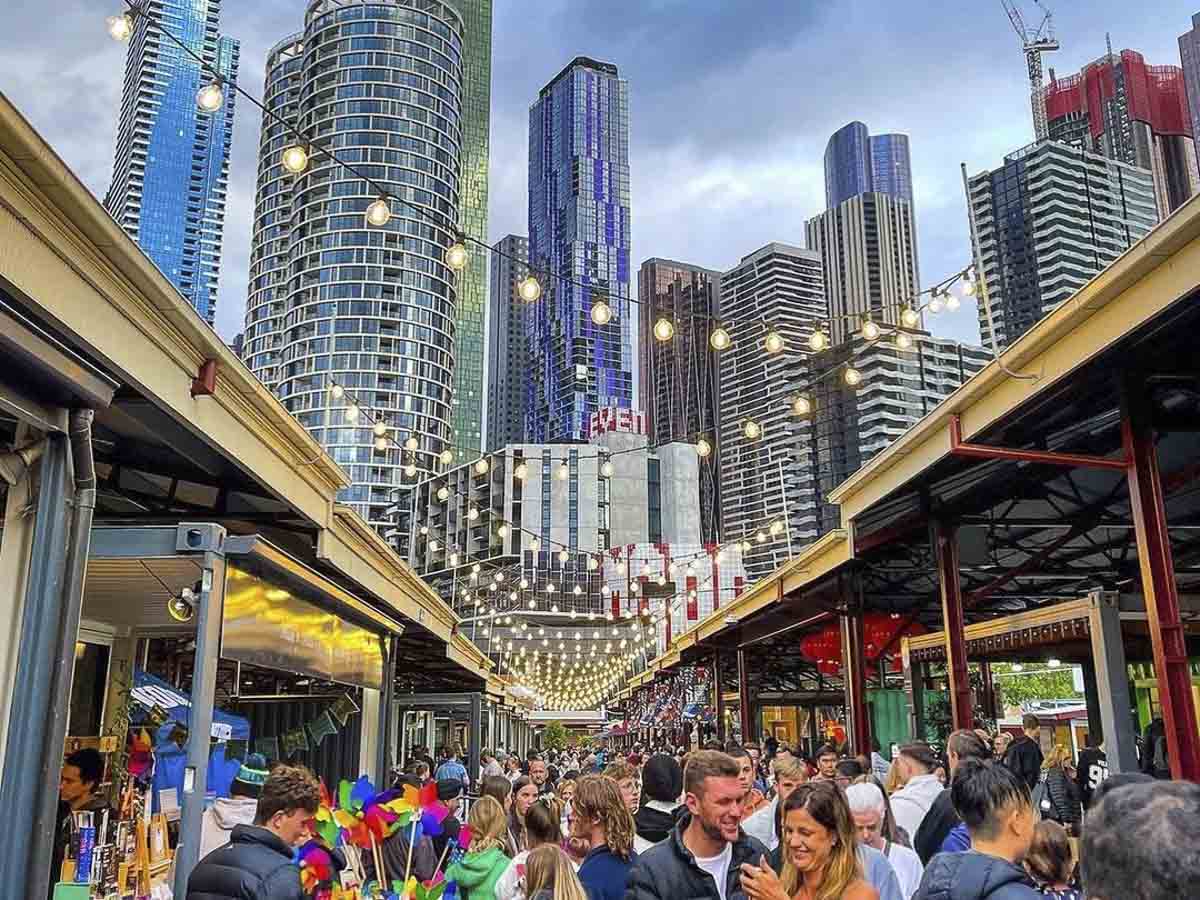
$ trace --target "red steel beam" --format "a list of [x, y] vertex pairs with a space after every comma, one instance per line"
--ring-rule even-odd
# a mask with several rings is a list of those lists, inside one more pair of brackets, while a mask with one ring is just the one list
[[756, 735], [752, 734], [748, 666], [745, 649], [739, 648], [737, 652], [738, 680], [739, 706], [739, 715], [741, 730], [741, 743], [749, 743], [756, 740]]
[[1020, 564], [1000, 575], [987, 584], [967, 594], [964, 601], [965, 608], [972, 608], [982, 602], [1010, 582], [1036, 569], [1059, 549], [1080, 535], [1080, 529], [1072, 528]]
[[934, 538], [946, 641], [952, 720], [953, 729], [969, 729], [973, 727], [973, 711], [965, 642], [963, 601], [959, 571], [959, 556], [955, 528], [942, 520], [936, 520], [934, 524]]
[[1122, 419], [1122, 438], [1130, 461], [1127, 476], [1141, 577], [1172, 775], [1176, 779], [1200, 780], [1200, 742], [1183, 624], [1181, 620], [1165, 506], [1165, 499], [1151, 424], [1137, 415], [1142, 411], [1126, 409]]
[[1128, 458], [1113, 458], [1082, 454], [1076, 454], [1006, 448], [962, 442], [961, 418], [956, 415], [951, 417], [949, 425], [950, 445], [950, 453], [957, 456], [1025, 462], [1074, 467], [1085, 467], [1124, 471], [1129, 467]]
[[858, 611], [840, 617], [843, 658], [843, 677], [845, 697], [851, 734], [851, 744], [855, 752], [869, 757], [871, 752], [871, 725], [865, 687], [865, 655], [862, 613]]
[[712, 654], [713, 680], [715, 694], [714, 705], [716, 716], [716, 739], [723, 744], [728, 740], [726, 733], [724, 693], [724, 688], [722, 682], [722, 655], [720, 649], [714, 649]]

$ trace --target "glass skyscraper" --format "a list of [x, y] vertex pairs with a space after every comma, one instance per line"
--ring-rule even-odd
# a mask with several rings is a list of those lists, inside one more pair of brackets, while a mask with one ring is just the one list
[[[464, 407], [455, 391], [459, 359], [474, 352], [482, 381], [482, 294], [475, 337], [461, 326], [467, 287], [486, 284], [485, 255], [472, 253], [469, 270], [457, 274], [445, 264], [445, 251], [460, 228], [471, 234], [485, 230], [486, 205], [487, 75], [491, 57], [470, 58], [490, 45], [490, 0], [387, 0], [366, 5], [309, 0], [303, 33], [283, 40], [268, 54], [264, 102], [306, 134], [379, 183], [391, 197], [391, 218], [383, 228], [367, 225], [364, 212], [376, 192], [364, 179], [314, 151], [307, 169], [295, 177], [282, 169], [281, 152], [296, 139], [268, 118], [263, 121], [243, 356], [248, 364], [347, 471], [354, 484], [341, 496], [377, 528], [392, 525], [389, 508], [406, 497], [405, 488], [443, 468], [437, 457], [451, 447], [459, 460], [478, 452], [481, 382], [474, 394], [474, 425], [459, 426]], [[375, 446], [374, 421], [382, 421], [396, 441]], [[356, 418], [349, 406], [351, 395], [365, 408]], [[330, 391], [333, 382], [345, 388], [344, 397]], [[463, 426], [475, 436], [460, 442]]]
[[[542, 89], [529, 114], [529, 254], [531, 269], [559, 275], [546, 284], [543, 299], [534, 306], [531, 327], [526, 439], [537, 443], [586, 438], [591, 413], [601, 407], [631, 407], [633, 359], [630, 305], [630, 205], [628, 135], [628, 85], [613, 65], [578, 56]], [[595, 298], [603, 297], [614, 313], [608, 323], [596, 326], [590, 314]]]
[[865, 193], [882, 193], [912, 203], [912, 185], [911, 162], [908, 136], [903, 134], [870, 135], [865, 123], [854, 121], [833, 134], [827, 144], [824, 160], [827, 209], [832, 209], [847, 200]]
[[[128, 50], [112, 183], [104, 200], [107, 210], [210, 324], [214, 321], [219, 274], [239, 51], [238, 41], [218, 35], [220, 0], [158, 0], [148, 15], [137, 16]], [[226, 84], [223, 106], [212, 114], [197, 107], [196, 94], [211, 78], [194, 58], [162, 34], [156, 22], [176, 36], [221, 75]]]

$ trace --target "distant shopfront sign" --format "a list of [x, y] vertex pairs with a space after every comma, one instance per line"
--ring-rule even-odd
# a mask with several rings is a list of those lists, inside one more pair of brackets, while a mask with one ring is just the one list
[[646, 417], [644, 413], [625, 408], [611, 407], [606, 407], [598, 410], [590, 416], [588, 438], [595, 438], [601, 435], [611, 433], [625, 433], [641, 435], [647, 435], [647, 428]]

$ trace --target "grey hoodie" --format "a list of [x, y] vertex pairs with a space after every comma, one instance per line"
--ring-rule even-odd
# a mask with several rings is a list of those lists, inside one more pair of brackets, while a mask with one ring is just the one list
[[253, 824], [257, 803], [256, 798], [242, 797], [216, 798], [211, 807], [205, 810], [202, 821], [202, 833], [199, 859], [203, 859], [207, 854], [229, 842], [232, 830], [235, 826]]
[[940, 853], [934, 856], [926, 868], [921, 883], [912, 900], [1041, 900], [1042, 895], [1034, 888], [1023, 870], [1007, 860], [970, 850], [960, 853]]

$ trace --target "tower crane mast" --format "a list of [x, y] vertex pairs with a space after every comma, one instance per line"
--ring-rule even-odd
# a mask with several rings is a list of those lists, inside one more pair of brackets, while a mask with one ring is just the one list
[[1015, 0], [1000, 0], [1014, 29], [1021, 40], [1027, 63], [1035, 138], [1040, 141], [1048, 136], [1048, 123], [1045, 103], [1044, 76], [1042, 53], [1060, 50], [1060, 44], [1055, 36], [1051, 11], [1038, 0], [1032, 0], [1043, 17], [1035, 30], [1027, 25]]

